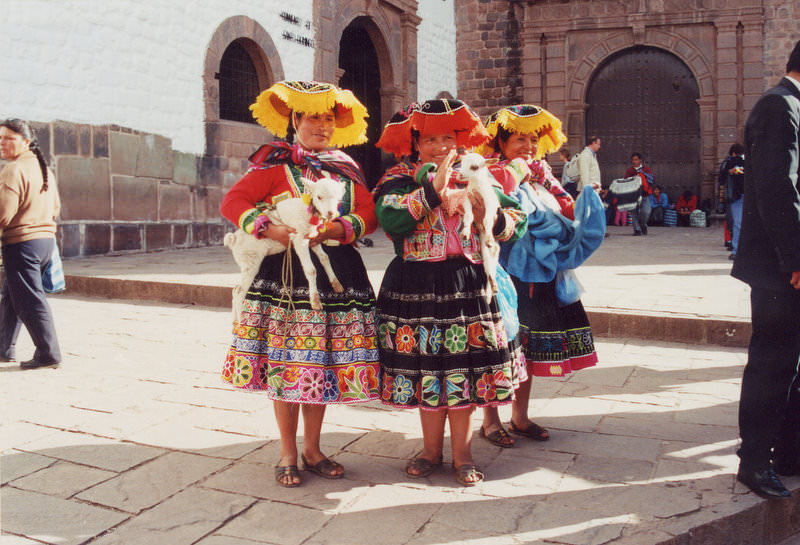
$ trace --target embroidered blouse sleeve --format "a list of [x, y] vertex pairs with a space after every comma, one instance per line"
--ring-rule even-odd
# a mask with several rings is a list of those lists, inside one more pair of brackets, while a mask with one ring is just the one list
[[501, 242], [514, 241], [518, 239], [526, 232], [528, 220], [519, 203], [510, 197], [506, 196], [497, 186], [495, 189], [501, 207], [499, 216], [495, 224], [493, 233], [496, 239]]
[[225, 195], [220, 206], [220, 211], [223, 216], [246, 232], [258, 236], [259, 232], [269, 221], [263, 210], [257, 207], [258, 203], [266, 201], [273, 193], [278, 172], [283, 174], [283, 170], [279, 167], [272, 168], [252, 170], [243, 176]]
[[574, 200], [571, 195], [567, 192], [553, 174], [550, 166], [545, 160], [541, 160], [543, 175], [545, 181], [544, 185], [555, 198], [558, 202], [561, 210], [561, 214], [574, 221]]
[[408, 173], [398, 175], [390, 168], [378, 184], [388, 183], [391, 177], [391, 189], [384, 191], [379, 191], [375, 206], [375, 210], [378, 222], [388, 235], [401, 235], [412, 231], [420, 220], [441, 204], [441, 199], [433, 187], [432, 180], [434, 170], [430, 168], [429, 163], [418, 168], [414, 174]]
[[518, 158], [513, 160], [500, 162], [489, 167], [491, 173], [497, 181], [502, 187], [505, 194], [510, 194], [522, 183], [529, 180], [531, 176], [531, 171], [529, 167], [523, 159]]
[[373, 232], [376, 228], [377, 224], [377, 220], [371, 195], [367, 189], [358, 183], [350, 182], [351, 202], [350, 212], [337, 219], [345, 227], [345, 237], [342, 242], [349, 244]]

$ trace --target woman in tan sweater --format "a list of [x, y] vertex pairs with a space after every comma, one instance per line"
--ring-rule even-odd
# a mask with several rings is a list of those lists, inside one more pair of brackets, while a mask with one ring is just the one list
[[0, 172], [0, 240], [2, 244], [2, 257], [5, 273], [0, 296], [0, 362], [15, 361], [15, 345], [22, 323], [26, 327], [36, 347], [33, 357], [19, 365], [24, 369], [58, 365], [62, 359], [51, 312], [42, 285], [42, 274], [50, 262], [55, 247], [56, 217], [59, 213], [60, 205], [55, 178], [48, 169], [28, 122], [18, 119], [9, 119], [0, 123], [0, 157], [8, 162]]

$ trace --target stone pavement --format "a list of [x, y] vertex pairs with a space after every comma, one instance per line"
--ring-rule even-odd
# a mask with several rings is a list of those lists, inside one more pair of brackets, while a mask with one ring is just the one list
[[[562, 379], [535, 379], [532, 415], [552, 432], [551, 441], [540, 443], [519, 439], [515, 449], [499, 449], [476, 436], [473, 445], [476, 460], [487, 473], [487, 481], [469, 490], [456, 485], [445, 451], [445, 467], [424, 480], [408, 480], [401, 471], [407, 459], [422, 449], [417, 412], [386, 409], [377, 403], [329, 408], [323, 433], [324, 450], [347, 468], [346, 479], [331, 481], [305, 474], [301, 488], [285, 489], [273, 484], [272, 468], [278, 457], [279, 442], [271, 405], [262, 395], [232, 391], [218, 379], [231, 324], [230, 309], [146, 301], [171, 296], [192, 285], [205, 285], [195, 295], [236, 280], [227, 250], [202, 250], [67, 262], [71, 292], [50, 298], [67, 361], [59, 368], [22, 372], [13, 364], [0, 364], [1, 544], [157, 544], [180, 545], [328, 544], [417, 545], [458, 544], [776, 545], [796, 531], [800, 502], [764, 502], [735, 482], [739, 381], [747, 353], [740, 347], [604, 336], [597, 341], [600, 364]], [[619, 228], [581, 271], [587, 305], [599, 314], [631, 316], [632, 324], [648, 329], [663, 315], [690, 324], [717, 319], [729, 328], [746, 322], [747, 289], [727, 276], [729, 264], [716, 229], [653, 230], [651, 236], [634, 238]], [[73, 293], [80, 274], [114, 285], [130, 300], [90, 298]], [[378, 258], [390, 259], [386, 246], [376, 238], [377, 247], [364, 251], [371, 272], [379, 277]], [[33, 346], [23, 333], [18, 355], [28, 358]], [[792, 490], [800, 489], [800, 478], [785, 480]]]

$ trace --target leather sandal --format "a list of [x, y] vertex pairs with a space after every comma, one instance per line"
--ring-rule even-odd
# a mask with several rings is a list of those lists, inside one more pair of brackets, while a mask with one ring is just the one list
[[471, 487], [483, 481], [485, 476], [483, 472], [473, 463], [468, 463], [457, 467], [453, 466], [455, 470], [456, 481], [463, 486], [467, 487]]
[[502, 448], [512, 448], [515, 444], [513, 439], [504, 427], [500, 426], [499, 429], [489, 433], [486, 432], [485, 428], [481, 425], [480, 432], [481, 436], [491, 443]]
[[[422, 457], [418, 457], [414, 458], [407, 463], [405, 470], [407, 476], [413, 478], [424, 478], [429, 476], [438, 468], [442, 465], [442, 458], [440, 455], [438, 461], [434, 462]], [[411, 473], [408, 469], [414, 469], [416, 473]]]
[[284, 466], [276, 465], [274, 469], [274, 477], [276, 482], [283, 487], [290, 488], [297, 487], [302, 483], [298, 482], [294, 482], [294, 479], [300, 477], [299, 470], [296, 465], [288, 465]]
[[534, 440], [541, 441], [546, 441], [550, 438], [549, 433], [546, 429], [532, 422], [527, 428], [519, 428], [512, 422], [509, 423], [509, 429], [511, 433], [527, 437]]
[[[301, 455], [301, 459], [303, 463], [304, 470], [305, 470], [318, 475], [324, 478], [331, 479], [338, 479], [344, 477], [343, 469], [342, 465], [327, 458], [324, 459], [313, 465], [309, 462], [304, 455]], [[342, 469], [341, 474], [335, 471], [340, 468]]]

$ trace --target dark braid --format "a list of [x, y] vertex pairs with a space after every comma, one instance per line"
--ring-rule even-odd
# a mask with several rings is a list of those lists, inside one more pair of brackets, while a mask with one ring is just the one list
[[42, 174], [43, 180], [43, 184], [42, 188], [40, 192], [44, 192], [48, 190], [48, 170], [46, 162], [43, 153], [39, 147], [38, 142], [34, 140], [30, 145], [30, 149], [36, 156], [39, 163]]
[[292, 110], [289, 114], [289, 121], [287, 129], [287, 134], [284, 140], [291, 145], [292, 144], [296, 143], [296, 135], [295, 120], [298, 125], [300, 121], [303, 116], [303, 114], [296, 112]]
[[11, 118], [0, 123], [0, 127], [4, 127], [22, 136], [24, 140], [28, 140], [30, 149], [36, 156], [39, 163], [43, 179], [43, 184], [41, 192], [48, 191], [48, 171], [46, 162], [44, 156], [39, 147], [38, 142], [29, 124], [24, 120], [16, 118]]

